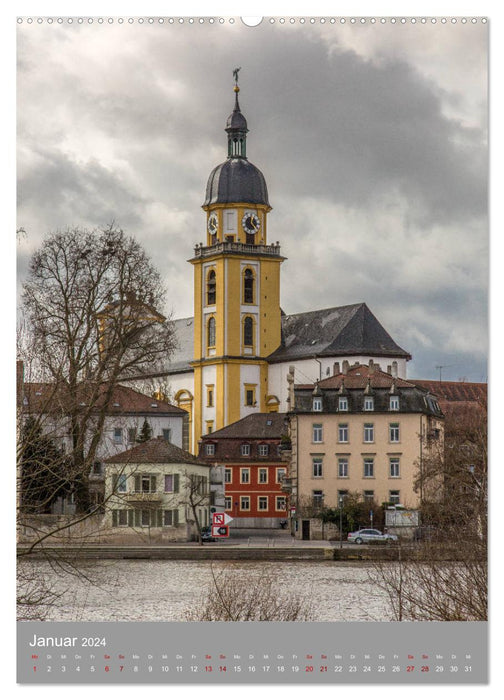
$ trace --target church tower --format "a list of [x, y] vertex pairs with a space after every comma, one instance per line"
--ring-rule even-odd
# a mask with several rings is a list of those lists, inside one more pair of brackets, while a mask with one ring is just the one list
[[191, 262], [194, 267], [194, 399], [193, 413], [195, 449], [201, 435], [217, 430], [254, 412], [278, 410], [277, 398], [268, 396], [268, 365], [265, 359], [281, 344], [280, 289], [280, 265], [284, 259], [280, 254], [280, 243], [267, 244], [267, 217], [271, 209], [264, 175], [247, 158], [247, 122], [241, 111], [238, 99], [238, 69], [235, 69], [235, 107], [227, 120], [227, 159], [209, 174], [203, 209], [206, 213], [206, 244], [197, 245]]

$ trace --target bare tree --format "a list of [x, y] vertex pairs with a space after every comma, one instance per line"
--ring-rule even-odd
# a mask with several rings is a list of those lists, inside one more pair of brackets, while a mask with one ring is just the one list
[[273, 568], [264, 566], [257, 572], [239, 572], [231, 564], [217, 572], [211, 564], [211, 580], [208, 589], [195, 608], [186, 612], [186, 619], [192, 621], [304, 621], [312, 619], [311, 608], [308, 602], [298, 595], [285, 593], [279, 590], [278, 579]]
[[[422, 523], [416, 544], [399, 548], [399, 561], [395, 563], [375, 563], [371, 575], [373, 582], [387, 593], [394, 619], [401, 620], [481, 621], [487, 620], [488, 590], [487, 512], [487, 422], [486, 407], [481, 403], [472, 403], [448, 408], [444, 444], [431, 446], [429, 457], [423, 461], [416, 482], [416, 489], [425, 496], [421, 506]], [[427, 498], [436, 492], [437, 498]]]
[[190, 511], [192, 515], [192, 519], [194, 523], [199, 544], [203, 545], [201, 530], [201, 524], [199, 516], [198, 509], [203, 508], [208, 508], [210, 501], [209, 478], [204, 476], [186, 472], [185, 475], [185, 488], [186, 494], [183, 502]]
[[81, 514], [90, 511], [88, 476], [95, 459], [115, 387], [122, 380], [148, 372], [168, 358], [174, 345], [173, 325], [160, 311], [164, 305], [165, 293], [158, 273], [139, 244], [120, 230], [111, 227], [102, 231], [71, 230], [50, 235], [31, 259], [28, 278], [23, 288], [24, 321], [35, 368], [35, 377], [52, 385], [53, 393], [48, 406], [35, 408], [39, 416], [45, 410], [55, 425], [67, 422], [64, 430], [71, 438], [71, 453], [67, 456], [71, 466], [77, 512]]

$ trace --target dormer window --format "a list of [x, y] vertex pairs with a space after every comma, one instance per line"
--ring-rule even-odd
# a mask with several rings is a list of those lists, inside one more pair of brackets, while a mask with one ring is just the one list
[[348, 411], [348, 399], [349, 398], [341, 396], [343, 397], [339, 397], [338, 406], [339, 411]]
[[242, 444], [241, 447], [241, 456], [250, 456], [250, 444]]
[[313, 400], [312, 407], [314, 412], [321, 412], [322, 410], [322, 398], [320, 397], [314, 397]]
[[399, 397], [397, 396], [390, 396], [389, 403], [389, 409], [391, 410], [398, 411], [399, 409]]
[[364, 410], [367, 411], [373, 411], [374, 409], [374, 397], [366, 396], [364, 400]]
[[215, 455], [215, 444], [213, 443], [207, 443], [205, 447], [205, 451], [207, 456], [211, 456]]

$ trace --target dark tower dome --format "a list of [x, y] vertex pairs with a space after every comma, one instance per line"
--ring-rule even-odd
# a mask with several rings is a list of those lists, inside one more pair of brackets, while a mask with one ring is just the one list
[[238, 203], [263, 204], [269, 207], [267, 188], [264, 176], [258, 168], [248, 161], [246, 154], [246, 135], [248, 131], [247, 122], [240, 109], [238, 98], [239, 88], [237, 84], [238, 68], [234, 71], [235, 79], [235, 103], [234, 108], [227, 120], [225, 130], [228, 136], [228, 159], [212, 170], [207, 183], [205, 200], [203, 206], [219, 203]]

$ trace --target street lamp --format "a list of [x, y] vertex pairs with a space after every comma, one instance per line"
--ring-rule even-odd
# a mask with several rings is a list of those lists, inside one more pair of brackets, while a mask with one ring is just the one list
[[342, 510], [343, 498], [341, 495], [339, 498], [339, 518], [340, 524], [339, 522], [340, 536], [340, 549], [342, 549]]

